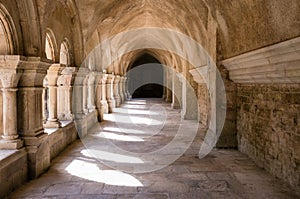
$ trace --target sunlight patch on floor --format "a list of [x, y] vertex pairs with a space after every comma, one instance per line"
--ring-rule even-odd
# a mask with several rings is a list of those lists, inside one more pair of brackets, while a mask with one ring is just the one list
[[121, 141], [136, 142], [142, 142], [145, 140], [136, 136], [126, 135], [122, 135], [114, 133], [108, 132], [103, 132], [103, 131], [96, 135], [92, 135], [94, 136], [103, 138], [108, 139]]
[[96, 164], [76, 159], [75, 159], [67, 166], [65, 170], [70, 174], [78, 177], [96, 182], [103, 183], [110, 185], [118, 186], [137, 187], [142, 187], [143, 185], [138, 179], [133, 176], [120, 171], [114, 170], [100, 170]]
[[[145, 162], [139, 158], [125, 155], [110, 152], [102, 151], [104, 150], [90, 149], [85, 149], [81, 151], [81, 154], [85, 155], [85, 156], [94, 158], [95, 156], [97, 157], [101, 157], [101, 160], [106, 161], [108, 161], [120, 163], [129, 163], [138, 164], [142, 164]], [[91, 155], [92, 154], [94, 155]]]

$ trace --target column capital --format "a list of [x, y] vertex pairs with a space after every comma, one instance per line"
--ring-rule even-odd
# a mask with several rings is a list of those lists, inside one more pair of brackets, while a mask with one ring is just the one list
[[48, 68], [49, 68], [52, 63], [51, 60], [45, 59], [46, 58], [34, 57], [26, 57], [21, 61], [20, 66], [21, 71], [22, 69], [22, 74], [20, 78], [19, 86], [24, 87], [42, 87], [43, 85], [43, 81], [47, 73]]
[[59, 64], [52, 64], [49, 68], [47, 72], [46, 78], [48, 79], [48, 85], [51, 86], [56, 86], [57, 84], [58, 77], [60, 76], [62, 72], [65, 67], [65, 65]]
[[79, 86], [83, 86], [84, 82], [85, 81], [90, 70], [88, 68], [84, 67], [79, 67], [77, 71], [76, 76], [74, 83], [74, 85]]
[[88, 79], [87, 84], [89, 85], [94, 83], [96, 78], [95, 72], [90, 72], [88, 75]]
[[121, 79], [120, 75], [116, 75], [114, 79], [114, 83], [116, 84], [119, 83], [119, 82]]
[[114, 82], [115, 76], [114, 74], [107, 74], [107, 83], [110, 84]]
[[57, 86], [71, 86], [73, 83], [73, 81], [75, 77], [75, 75], [78, 70], [78, 68], [74, 67], [66, 67], [61, 71], [61, 75], [58, 77], [57, 82]]
[[22, 70], [20, 68], [21, 61], [25, 59], [25, 58], [21, 56], [11, 55], [1, 55], [0, 58], [0, 75], [1, 83], [3, 88], [12, 88], [17, 87], [21, 74]]
[[107, 82], [108, 74], [102, 74], [102, 76], [101, 83], [104, 84]]

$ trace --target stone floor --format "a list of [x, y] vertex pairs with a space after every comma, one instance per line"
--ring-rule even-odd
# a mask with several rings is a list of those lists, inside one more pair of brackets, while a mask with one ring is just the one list
[[[152, 199], [176, 198], [180, 199], [219, 198], [299, 198], [295, 191], [286, 184], [259, 168], [245, 155], [235, 150], [220, 150], [214, 149], [209, 155], [202, 159], [196, 158], [202, 141], [204, 133], [203, 129], [197, 127], [193, 121], [181, 121], [179, 111], [169, 108], [170, 104], [155, 100], [133, 100], [116, 109], [114, 114], [105, 115], [106, 121], [94, 126], [86, 137], [75, 142], [56, 158], [52, 162], [50, 170], [37, 179], [29, 182], [11, 194], [9, 198], [103, 198], [107, 199], [114, 198], [127, 199], [131, 198]], [[190, 133], [198, 128], [197, 135]], [[185, 130], [181, 132], [180, 127]]]

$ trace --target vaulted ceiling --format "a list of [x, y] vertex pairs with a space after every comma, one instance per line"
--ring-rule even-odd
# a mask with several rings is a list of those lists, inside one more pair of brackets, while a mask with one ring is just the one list
[[300, 1], [296, 0], [287, 0], [283, 1], [277, 0], [187, 0], [117, 0], [91, 0], [87, 1], [75, 0], [80, 16], [84, 40], [88, 41], [96, 30], [100, 41], [110, 36], [123, 31], [143, 27], [158, 27], [175, 29], [189, 36], [198, 41], [203, 39], [207, 30], [209, 15], [217, 22], [218, 28], [218, 33], [219, 51], [223, 58], [227, 58], [255, 49], [285, 40], [299, 36], [300, 32]]

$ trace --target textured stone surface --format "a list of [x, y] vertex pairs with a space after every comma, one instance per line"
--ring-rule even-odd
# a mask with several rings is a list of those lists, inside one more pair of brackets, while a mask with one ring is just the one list
[[5, 151], [2, 153], [0, 153], [0, 197], [2, 198], [6, 196], [6, 195], [20, 186], [27, 181], [28, 172], [27, 161], [27, 154], [24, 148], [23, 149], [17, 150], [11, 150]]
[[[119, 198], [123, 199], [132, 198], [147, 198], [151, 199], [158, 198], [189, 198], [193, 199], [206, 198], [298, 198], [297, 192], [284, 182], [273, 177], [265, 171], [256, 166], [247, 156], [235, 150], [215, 149], [206, 157], [200, 160], [196, 156], [202, 139], [195, 139], [189, 150], [182, 156], [172, 164], [160, 170], [148, 173], [132, 174], [114, 170], [101, 163], [88, 154], [84, 145], [78, 140], [57, 157], [53, 161], [49, 171], [39, 178], [28, 183], [10, 195], [10, 198], [49, 198], [53, 197], [58, 198]], [[155, 145], [144, 144], [146, 151], [164, 145], [169, 141], [164, 134], [159, 134], [155, 139]], [[132, 151], [136, 150], [135, 142], [123, 140], [115, 140], [113, 143]], [[177, 113], [177, 117], [171, 116], [170, 121], [177, 122], [176, 118], [180, 118], [180, 113]], [[133, 108], [142, 107], [133, 104], [127, 104], [126, 108]], [[107, 122], [105, 127], [109, 129], [109, 127], [113, 128], [116, 126]], [[136, 126], [133, 132], [137, 132], [142, 127]], [[110, 134], [121, 133], [116, 131], [110, 130]], [[172, 109], [167, 109], [169, 113], [174, 112]], [[167, 133], [167, 137], [173, 135]], [[163, 105], [169, 107], [170, 104]], [[170, 129], [177, 127], [167, 127]]]
[[243, 152], [249, 155], [257, 164], [281, 179], [283, 179], [299, 189], [300, 183], [300, 124], [300, 89], [299, 85], [238, 85], [238, 116], [237, 121], [239, 149]]

